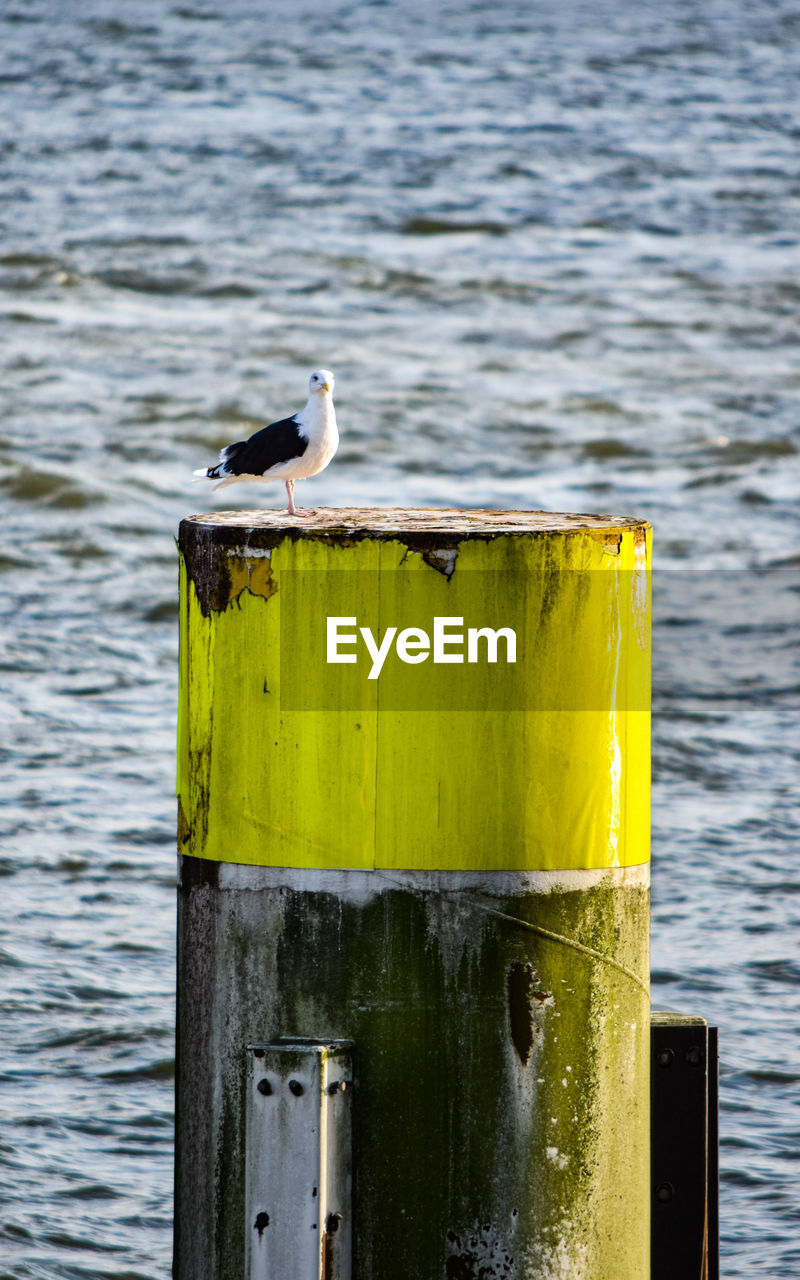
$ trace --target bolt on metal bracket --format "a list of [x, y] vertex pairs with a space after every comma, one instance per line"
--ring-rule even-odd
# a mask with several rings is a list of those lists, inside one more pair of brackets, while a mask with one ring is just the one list
[[246, 1275], [249, 1280], [351, 1280], [351, 1150], [352, 1042], [344, 1040], [285, 1039], [247, 1045], [246, 1124]]

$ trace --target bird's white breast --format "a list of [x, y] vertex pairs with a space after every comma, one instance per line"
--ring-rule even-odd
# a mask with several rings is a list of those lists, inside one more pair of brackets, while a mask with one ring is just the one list
[[296, 468], [293, 472], [294, 478], [304, 478], [318, 473], [330, 462], [338, 446], [339, 438], [334, 407], [330, 395], [321, 396], [315, 395], [310, 397], [308, 403], [297, 416], [297, 420], [303, 433], [309, 439], [309, 445], [301, 458], [297, 459]]

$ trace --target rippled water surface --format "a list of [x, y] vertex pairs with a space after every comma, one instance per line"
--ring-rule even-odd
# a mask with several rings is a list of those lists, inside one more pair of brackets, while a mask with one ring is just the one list
[[[0, 7], [0, 452], [2, 611], [2, 1048], [0, 1052], [0, 1277], [165, 1279], [170, 1259], [174, 938], [173, 768], [177, 633], [174, 533], [182, 514], [231, 502], [189, 485], [190, 473], [243, 431], [300, 407], [312, 366], [335, 369], [342, 446], [332, 466], [297, 495], [316, 504], [490, 505], [647, 515], [657, 541], [653, 966], [655, 1004], [701, 1013], [721, 1026], [723, 1271], [727, 1277], [800, 1277], [797, 1171], [800, 1148], [800, 877], [797, 810], [798, 734], [800, 207], [800, 15], [789, 1], [489, 3], [187, 3], [9, 0]], [[280, 491], [241, 488], [236, 501], [282, 503]]]

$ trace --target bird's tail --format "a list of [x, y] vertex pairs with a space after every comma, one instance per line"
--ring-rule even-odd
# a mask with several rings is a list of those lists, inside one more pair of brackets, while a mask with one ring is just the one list
[[214, 467], [202, 468], [194, 471], [193, 476], [199, 479], [203, 478], [218, 479], [237, 474], [231, 470], [230, 465], [238, 454], [246, 447], [247, 441], [240, 441], [231, 444], [222, 449], [220, 453], [220, 460]]

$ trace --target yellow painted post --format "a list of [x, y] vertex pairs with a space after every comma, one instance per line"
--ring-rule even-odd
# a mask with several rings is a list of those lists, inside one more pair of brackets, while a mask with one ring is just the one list
[[175, 1275], [181, 1280], [237, 1280], [244, 1275], [251, 1208], [246, 1202], [246, 1045], [301, 1038], [354, 1042], [352, 1275], [358, 1280], [496, 1277], [643, 1280], [649, 1275], [648, 884], [649, 830], [649, 525], [634, 519], [518, 512], [338, 510], [296, 520], [275, 512], [232, 512], [188, 518], [181, 525], [181, 679], [178, 758], [180, 887]]

